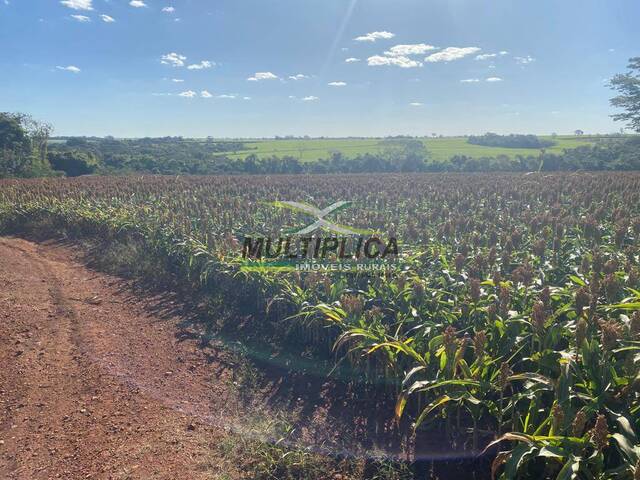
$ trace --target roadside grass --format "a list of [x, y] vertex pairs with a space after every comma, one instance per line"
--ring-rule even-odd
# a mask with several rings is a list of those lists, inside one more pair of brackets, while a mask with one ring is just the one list
[[[211, 461], [205, 466], [216, 480], [238, 479], [269, 480], [407, 480], [415, 478], [408, 465], [391, 462], [386, 460], [342, 458], [323, 454], [302, 447], [287, 445], [288, 437], [294, 434], [293, 427], [284, 419], [262, 419], [251, 428], [251, 435], [232, 434], [213, 447]], [[265, 438], [274, 439], [268, 442]]]

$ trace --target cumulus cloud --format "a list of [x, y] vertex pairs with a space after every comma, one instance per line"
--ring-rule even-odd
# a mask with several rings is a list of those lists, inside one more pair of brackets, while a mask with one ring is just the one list
[[347, 85], [347, 83], [342, 81], [333, 81], [328, 83], [329, 86], [339, 87], [343, 87]]
[[92, 20], [88, 17], [83, 15], [71, 15], [71, 17], [79, 22], [86, 23], [84, 22], [89, 22]]
[[310, 78], [306, 75], [302, 74], [298, 74], [287, 77], [291, 80], [297, 81], [300, 80], [306, 79]]
[[397, 45], [384, 52], [385, 55], [390, 56], [401, 56], [420, 55], [424, 54], [428, 51], [436, 49], [436, 47], [422, 43], [418, 44], [403, 44]]
[[467, 78], [469, 79], [463, 79], [459, 81], [462, 83], [477, 83], [481, 81], [477, 78]]
[[302, 98], [302, 100], [306, 102], [311, 101], [317, 101], [319, 98], [315, 96], [307, 96]]
[[200, 94], [202, 98], [211, 98], [214, 96], [211, 93], [206, 90], [202, 90]]
[[77, 10], [93, 10], [92, 0], [64, 0], [59, 3], [65, 6], [72, 9]]
[[257, 72], [251, 77], [247, 78], [248, 81], [256, 81], [269, 80], [278, 79], [279, 77], [271, 72]]
[[193, 98], [197, 96], [197, 94], [195, 91], [189, 90], [187, 91], [185, 91], [178, 94], [179, 96], [187, 98]]
[[524, 57], [515, 57], [515, 59], [518, 64], [525, 65], [529, 64], [535, 61], [535, 58], [534, 58], [529, 55], [528, 55]]
[[68, 65], [70, 66], [56, 66], [56, 69], [70, 72], [78, 74], [76, 73], [78, 73], [82, 70], [81, 69], [73, 65]]
[[503, 79], [499, 77], [489, 77], [484, 81], [489, 82], [499, 82], [503, 81]]
[[419, 102], [412, 102], [408, 105], [415, 107], [419, 107], [424, 105], [423, 103]]
[[351, 57], [346, 59], [345, 58], [345, 63], [353, 63], [360, 62], [360, 60], [359, 58]]
[[192, 64], [187, 67], [187, 69], [192, 70], [199, 70], [213, 68], [211, 67], [215, 66], [215, 62], [213, 62], [206, 60], [204, 60], [199, 63], [195, 64]]
[[380, 39], [390, 39], [396, 36], [395, 34], [385, 31], [374, 31], [376, 32], [371, 32], [361, 36], [354, 38], [355, 41], [362, 42], [374, 42]]
[[167, 65], [171, 65], [174, 67], [182, 67], [185, 65], [185, 61], [187, 57], [174, 52], [162, 55], [161, 59], [161, 63]]
[[185, 81], [182, 79], [174, 78], [170, 80], [175, 83], [181, 83]]
[[111, 23], [115, 22], [115, 19], [109, 15], [103, 14], [99, 17], [106, 23]]
[[220, 94], [222, 95], [218, 95], [217, 98], [222, 99], [236, 99], [237, 97], [237, 95], [233, 94]]
[[464, 57], [478, 52], [481, 49], [477, 47], [448, 47], [443, 50], [439, 52], [434, 53], [426, 57], [425, 60], [427, 62], [448, 62], [460, 59]]
[[147, 7], [147, 5], [141, 0], [131, 0], [129, 3], [129, 5], [135, 8], [140, 8]]
[[401, 68], [414, 68], [422, 66], [422, 63], [403, 56], [396, 56], [392, 57], [376, 55], [377, 56], [372, 56], [367, 59], [368, 66], [385, 66], [390, 65], [397, 66]]
[[242, 98], [244, 99], [242, 100], [248, 100], [246, 101], [251, 100], [251, 97], [246, 96]]
[[161, 11], [167, 13], [173, 13], [175, 12], [175, 8], [172, 6], [163, 7]]

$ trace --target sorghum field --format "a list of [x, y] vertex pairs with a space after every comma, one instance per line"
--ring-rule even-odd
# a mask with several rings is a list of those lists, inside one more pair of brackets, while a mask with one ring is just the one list
[[[0, 181], [0, 233], [38, 232], [47, 235], [142, 246], [147, 260], [209, 299], [211, 333], [231, 328], [243, 317], [246, 329], [277, 350], [288, 350], [339, 367], [322, 375], [341, 374], [374, 397], [393, 399], [388, 410], [378, 412], [381, 418], [391, 418], [400, 433], [414, 438], [417, 453], [429, 437], [471, 455], [492, 455], [492, 467], [483, 474], [497, 478], [640, 479], [640, 173], [575, 174], [410, 175], [278, 177], [171, 177], [83, 178], [71, 180]], [[322, 208], [342, 199], [355, 203], [331, 219], [343, 224], [395, 234], [402, 246], [403, 269], [399, 274], [246, 272], [239, 269], [242, 240], [247, 235], [274, 233], [291, 226], [304, 226], [309, 220], [293, 212], [264, 205], [274, 200], [304, 201]], [[132, 258], [132, 271], [143, 268]]]

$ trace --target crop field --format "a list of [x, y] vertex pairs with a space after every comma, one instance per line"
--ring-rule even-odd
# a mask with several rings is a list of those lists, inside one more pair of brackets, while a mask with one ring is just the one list
[[[353, 139], [308, 139], [244, 141], [246, 150], [234, 152], [228, 156], [235, 158], [243, 158], [253, 153], [259, 157], [278, 156], [291, 156], [306, 161], [313, 161], [330, 157], [334, 152], [340, 152], [346, 157], [351, 157], [368, 153], [380, 153], [397, 148], [393, 141], [373, 138]], [[473, 157], [494, 157], [500, 155], [506, 155], [512, 158], [517, 155], [537, 155], [540, 150], [524, 148], [500, 148], [469, 144], [464, 137], [445, 137], [441, 138], [423, 138], [422, 141], [433, 159], [439, 161], [447, 160], [455, 155], [465, 155]], [[598, 137], [559, 136], [554, 138], [550, 137], [539, 137], [555, 141], [557, 144], [545, 150], [549, 152], [561, 153], [563, 149], [567, 149], [594, 143]]]
[[[500, 478], [638, 478], [640, 415], [640, 174], [584, 174], [540, 175], [414, 175], [281, 177], [93, 178], [66, 180], [0, 181], [0, 231], [6, 233], [27, 230], [73, 238], [96, 238], [103, 242], [142, 242], [145, 253], [187, 285], [213, 298], [222, 291], [222, 304], [211, 301], [211, 307], [246, 319], [273, 351], [304, 351], [304, 357], [329, 362], [372, 397], [391, 398], [396, 406], [376, 413], [395, 422], [401, 435], [416, 434], [412, 448], [415, 455], [428, 455], [429, 438], [476, 456], [486, 448], [494, 458], [493, 469]], [[402, 245], [403, 269], [395, 274], [246, 271], [240, 270], [242, 238], [252, 235], [281, 232], [287, 226], [305, 226], [304, 215], [264, 205], [267, 200], [296, 200], [323, 206], [347, 198], [355, 205], [336, 214], [333, 221], [395, 234]]]

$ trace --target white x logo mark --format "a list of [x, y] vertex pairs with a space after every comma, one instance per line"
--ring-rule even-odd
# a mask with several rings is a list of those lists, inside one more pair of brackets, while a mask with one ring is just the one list
[[336, 224], [325, 219], [325, 217], [334, 211], [351, 203], [344, 200], [337, 202], [321, 210], [315, 207], [298, 202], [288, 201], [274, 202], [275, 206], [284, 206], [293, 210], [300, 211], [314, 216], [318, 219], [314, 223], [293, 233], [297, 235], [303, 235], [311, 233], [323, 227], [334, 232], [346, 235], [359, 235], [359, 232]]

